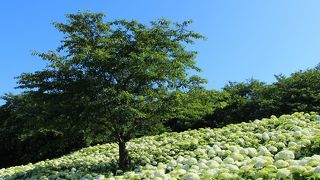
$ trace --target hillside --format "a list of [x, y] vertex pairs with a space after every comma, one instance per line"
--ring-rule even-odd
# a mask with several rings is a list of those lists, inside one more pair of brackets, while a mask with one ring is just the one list
[[150, 179], [241, 179], [274, 178], [278, 179], [285, 178], [304, 179], [308, 177], [320, 178], [320, 153], [316, 154], [320, 149], [320, 119], [315, 113], [295, 113], [291, 115], [284, 115], [278, 118], [274, 116], [268, 119], [256, 120], [250, 123], [233, 124], [219, 129], [203, 129], [186, 131], [181, 133], [166, 133], [156, 136], [152, 136], [135, 139], [127, 143], [134, 171], [122, 173], [117, 167], [118, 146], [113, 143], [90, 147], [56, 159], [43, 161], [33, 164], [8, 168], [0, 170], [0, 179], [55, 179], [59, 178], [66, 179], [103, 179], [107, 178], [116, 179], [139, 179], [143, 178]]

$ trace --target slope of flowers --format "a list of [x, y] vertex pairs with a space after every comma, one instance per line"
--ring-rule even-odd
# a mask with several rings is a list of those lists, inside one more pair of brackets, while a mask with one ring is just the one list
[[295, 113], [291, 115], [284, 115], [278, 118], [274, 116], [268, 119], [256, 120], [254, 122], [229, 125], [223, 128], [215, 129], [205, 129], [193, 130], [180, 133], [166, 133], [156, 136], [152, 136], [135, 139], [127, 143], [134, 170], [124, 173], [117, 169], [117, 156], [118, 148], [116, 144], [107, 144], [86, 148], [60, 158], [0, 170], [0, 179], [84, 179], [182, 179], [293, 179], [320, 178], [320, 152], [310, 152], [315, 146], [315, 139], [320, 133], [320, 120], [318, 115], [305, 113]]

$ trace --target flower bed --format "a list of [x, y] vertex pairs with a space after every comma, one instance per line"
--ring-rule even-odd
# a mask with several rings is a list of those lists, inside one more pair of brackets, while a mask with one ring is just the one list
[[0, 170], [0, 179], [55, 179], [59, 178], [68, 179], [103, 179], [107, 178], [114, 179], [229, 179], [256, 179], [260, 178], [291, 179], [320, 178], [320, 154], [308, 152], [316, 141], [312, 140], [320, 133], [320, 125], [319, 116], [313, 113], [295, 113], [291, 115], [284, 115], [278, 118], [274, 116], [268, 119], [256, 120], [250, 123], [232, 124], [220, 129], [212, 129], [208, 128], [177, 133], [166, 133], [156, 136], [152, 136], [135, 139], [127, 143], [132, 163], [134, 167], [133, 171], [124, 172], [117, 170], [118, 146], [113, 143], [89, 147], [57, 159], [49, 160], [27, 165], [8, 168]]

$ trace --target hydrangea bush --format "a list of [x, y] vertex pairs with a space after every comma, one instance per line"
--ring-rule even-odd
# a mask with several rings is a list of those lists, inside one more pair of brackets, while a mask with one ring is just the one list
[[269, 119], [256, 120], [249, 123], [234, 124], [218, 129], [212, 129], [208, 128], [177, 133], [166, 133], [156, 136], [152, 136], [134, 139], [128, 143], [133, 171], [124, 172], [117, 170], [118, 146], [112, 143], [86, 148], [57, 159], [43, 161], [33, 164], [8, 168], [0, 170], [0, 179], [100, 179], [181, 179], [191, 180], [204, 179], [315, 179], [320, 178], [320, 152], [305, 152], [320, 146], [318, 138], [320, 134], [320, 120], [318, 115], [314, 113], [295, 113], [291, 115], [284, 115], [278, 118], [272, 115]]

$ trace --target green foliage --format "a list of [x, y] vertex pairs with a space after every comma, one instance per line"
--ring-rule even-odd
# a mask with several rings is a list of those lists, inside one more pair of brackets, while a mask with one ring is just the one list
[[276, 105], [280, 111], [279, 113], [288, 113], [300, 111], [305, 111], [312, 112], [310, 111], [319, 112], [320, 110], [320, 105], [319, 107], [320, 101], [320, 71], [316, 68], [313, 69], [309, 69], [305, 71], [301, 71], [293, 73], [290, 77], [276, 76], [278, 81], [272, 85], [274, 86], [269, 88], [273, 89], [273, 92], [274, 101], [277, 103]]
[[[274, 116], [249, 123], [234, 124], [221, 128], [212, 129], [204, 128], [177, 133], [165, 133], [158, 135], [132, 139], [128, 142], [128, 146], [134, 171], [123, 172], [117, 168], [117, 158], [118, 145], [114, 143], [109, 143], [86, 148], [56, 159], [48, 160], [32, 164], [4, 169], [0, 169], [0, 179], [106, 179], [228, 179], [307, 179], [318, 178], [320, 173], [320, 155], [311, 154], [306, 157], [299, 156], [302, 147], [312, 147], [309, 140], [314, 138], [320, 131], [320, 121], [314, 120], [314, 114], [302, 113], [295, 113], [291, 115], [284, 115], [278, 118]], [[283, 149], [279, 149], [279, 144], [283, 144]], [[274, 127], [274, 123], [280, 126]]]
[[187, 93], [179, 93], [179, 107], [174, 113], [170, 115], [170, 120], [165, 124], [173, 131], [180, 132], [189, 129], [204, 127], [208, 126], [207, 122], [205, 121], [205, 117], [213, 113], [218, 109], [224, 108], [227, 104], [225, 100], [229, 94], [213, 90], [205, 90], [199, 89], [201, 90], [194, 90]]
[[312, 141], [311, 151], [315, 153], [320, 153], [320, 131], [314, 138]]
[[58, 110], [57, 116], [53, 121], [48, 123], [54, 126], [61, 126], [82, 130], [88, 140], [94, 134], [110, 135], [109, 137], [118, 142], [120, 147], [120, 166], [124, 168], [126, 159], [125, 142], [135, 137], [157, 132], [163, 129], [163, 122], [167, 120], [168, 116], [180, 108], [180, 94], [198, 88], [206, 81], [195, 75], [189, 75], [190, 70], [200, 71], [195, 62], [196, 52], [186, 50], [186, 44], [193, 44], [195, 39], [203, 38], [201, 35], [187, 29], [191, 21], [181, 23], [172, 23], [164, 19], [153, 21], [148, 25], [142, 24], [136, 21], [119, 20], [104, 22], [104, 15], [87, 12], [75, 14], [69, 14], [67, 23], [54, 23], [55, 27], [65, 35], [61, 45], [57, 50], [46, 53], [34, 53], [49, 63], [46, 69], [32, 73], [24, 73], [19, 78], [20, 88], [28, 89], [31, 96], [49, 108], [45, 111]]
[[229, 82], [223, 89], [220, 95], [220, 103], [223, 103], [224, 105], [216, 108], [214, 112], [210, 114], [206, 117], [206, 120], [210, 126], [216, 127], [220, 127], [226, 124], [244, 122], [242, 121], [247, 121], [251, 119], [257, 119], [256, 110], [258, 107], [256, 102], [260, 95], [260, 91], [265, 85], [264, 83], [254, 79], [252, 79], [245, 82], [238, 83], [234, 82]]
[[72, 129], [67, 129], [59, 128], [59, 126], [49, 126], [43, 121], [53, 121], [55, 116], [49, 117], [54, 114], [47, 112], [41, 112], [44, 110], [42, 104], [38, 104], [32, 100], [28, 94], [23, 94], [16, 96], [10, 94], [3, 97], [7, 102], [4, 105], [0, 107], [0, 142], [3, 146], [0, 146], [0, 166], [3, 167], [30, 163], [45, 159], [58, 157], [67, 153], [81, 148], [87, 145], [81, 133], [77, 131], [73, 131]]
[[320, 112], [320, 72], [318, 66], [315, 68], [296, 72], [287, 77], [280, 75], [276, 76], [277, 81], [270, 85], [264, 83], [254, 79], [251, 79], [245, 82], [231, 82], [223, 88], [223, 92], [228, 94], [227, 98], [223, 100], [227, 105], [221, 108], [215, 110], [212, 114], [207, 116], [206, 120], [210, 126], [217, 127], [232, 123], [237, 123], [245, 121], [253, 120], [273, 115], [290, 114], [296, 112]]
[[302, 156], [310, 156], [312, 154], [319, 154], [320, 156], [320, 132], [318, 132], [311, 140], [311, 145], [303, 148], [301, 151]]

